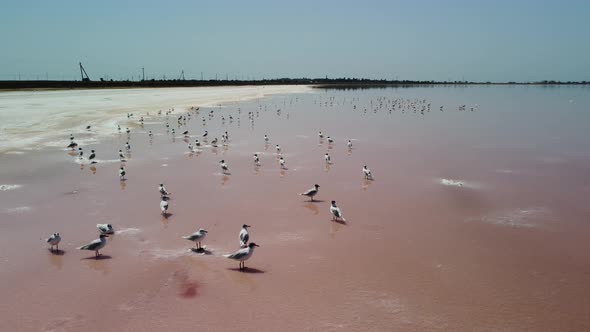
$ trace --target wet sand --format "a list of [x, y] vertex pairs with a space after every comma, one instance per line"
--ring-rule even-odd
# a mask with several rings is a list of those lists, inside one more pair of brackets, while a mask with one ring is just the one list
[[[590, 153], [584, 148], [590, 140], [582, 128], [589, 116], [581, 112], [590, 101], [584, 88], [556, 90], [495, 88], [429, 88], [355, 91], [320, 91], [299, 95], [285, 95], [216, 107], [211, 121], [206, 107], [185, 126], [197, 137], [207, 128], [211, 139], [228, 130], [231, 140], [229, 147], [205, 148], [199, 155], [189, 155], [181, 134], [173, 140], [162, 124], [148, 125], [131, 133], [132, 156], [126, 164], [128, 181], [120, 182], [117, 176], [118, 162], [81, 166], [65, 151], [55, 148], [0, 155], [0, 184], [20, 184], [20, 189], [1, 191], [0, 311], [4, 331], [142, 330], [147, 329], [250, 331], [290, 330], [357, 331], [424, 330], [580, 331], [590, 329], [589, 207], [585, 204], [590, 190]], [[221, 256], [238, 248], [238, 233], [243, 222], [251, 225], [251, 239], [261, 245], [240, 273], [237, 263]], [[102, 258], [74, 249], [98, 237], [97, 223], [112, 223], [118, 232], [104, 249]], [[380, 97], [428, 100], [433, 106], [423, 114], [377, 106]], [[125, 133], [84, 149], [95, 149], [100, 160], [115, 159], [126, 140]], [[192, 243], [180, 238], [202, 227], [209, 231], [204, 256], [190, 250]], [[172, 193], [169, 219], [160, 216], [157, 186], [162, 181]], [[59, 254], [49, 253], [42, 238], [59, 231], [63, 237]], [[347, 223], [331, 222], [329, 201], [336, 200], [343, 211]], [[322, 186], [314, 204], [297, 195], [317, 183]], [[281, 144], [288, 169], [280, 171], [273, 145]], [[363, 180], [361, 168], [366, 164], [373, 170], [375, 181]], [[318, 129], [337, 140], [332, 146], [317, 139]], [[225, 159], [232, 175], [221, 175], [218, 161]], [[253, 167], [252, 152], [262, 152], [260, 169]], [[334, 163], [327, 169], [322, 156], [329, 150]], [[458, 111], [461, 104], [478, 105], [477, 110]], [[266, 132], [272, 138], [266, 150], [263, 137]], [[346, 148], [347, 139], [354, 138], [352, 151]], [[156, 133], [150, 145], [146, 130]], [[176, 129], [176, 113], [168, 121]], [[248, 118], [248, 112], [254, 112], [254, 124]], [[235, 121], [220, 121], [231, 114]]]

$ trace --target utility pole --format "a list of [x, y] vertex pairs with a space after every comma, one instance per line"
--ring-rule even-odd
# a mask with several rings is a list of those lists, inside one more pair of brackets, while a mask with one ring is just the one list
[[203, 73], [201, 70], [201, 81], [203, 81]]
[[142, 81], [145, 81], [145, 73], [144, 69], [146, 68], [142, 67]]

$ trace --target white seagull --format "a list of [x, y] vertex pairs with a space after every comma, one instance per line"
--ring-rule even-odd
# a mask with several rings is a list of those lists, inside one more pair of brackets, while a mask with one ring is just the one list
[[95, 251], [95, 256], [97, 259], [100, 255], [99, 250], [103, 248], [107, 243], [107, 235], [103, 234], [101, 234], [98, 239], [94, 240], [91, 242], [85, 245], [78, 248], [80, 250], [86, 250]]
[[202, 135], [203, 138], [207, 137], [208, 133], [207, 129]]
[[268, 143], [269, 142], [269, 138], [265, 133], [264, 138], [265, 142]]
[[229, 169], [227, 165], [223, 159], [222, 161], [221, 159], [220, 164], [222, 171], [222, 173], [227, 174], [229, 171]]
[[325, 155], [325, 161], [327, 164], [331, 164], [331, 159], [329, 154], [327, 152]]
[[250, 226], [246, 224], [243, 224], [240, 233], [239, 232], [240, 246], [243, 248], [247, 246], [249, 239], [249, 235], [248, 228], [252, 226]]
[[277, 154], [281, 152], [281, 148], [280, 145], [277, 144], [275, 148], [277, 153]]
[[95, 150], [91, 150], [91, 153], [89, 157], [88, 158], [91, 162], [92, 160], [92, 164], [93, 163], [97, 162], [92, 159], [95, 159]]
[[259, 158], [258, 153], [255, 153], [253, 157], [254, 157], [254, 163], [256, 166], [260, 166], [261, 164]]
[[167, 191], [167, 189], [163, 186], [165, 185], [161, 183], [158, 188], [159, 191], [162, 196], [170, 195], [171, 193]]
[[347, 145], [350, 150], [352, 147], [352, 141], [350, 140], [349, 139]]
[[244, 262], [250, 258], [253, 254], [254, 250], [254, 247], [260, 247], [256, 243], [250, 242], [246, 248], [244, 248], [240, 249], [233, 253], [224, 255], [224, 257], [235, 260], [240, 262], [239, 268], [240, 270], [245, 269], [245, 264]]
[[120, 180], [124, 180], [125, 178], [126, 172], [124, 168], [122, 166], [119, 170], [119, 174]]
[[188, 236], [183, 236], [183, 238], [195, 243], [197, 249], [201, 249], [201, 241], [203, 241], [206, 236], [208, 232], [202, 228]]
[[54, 233], [48, 238], [47, 238], [46, 242], [50, 244], [51, 248], [50, 249], [52, 252], [53, 250], [54, 245], [56, 247], [56, 251], [59, 251], [58, 244], [60, 243], [61, 239], [60, 234], [58, 233]]
[[71, 148], [73, 150], [79, 145], [73, 141], [71, 141], [71, 142], [67, 147], [67, 148]]
[[130, 146], [129, 142], [126, 142], [125, 147], [127, 151], [131, 150], [131, 146]]
[[114, 234], [115, 232], [112, 225], [110, 224], [97, 224], [96, 226], [102, 234]]
[[168, 206], [168, 199], [170, 199], [166, 196], [162, 196], [161, 199], [160, 208], [163, 215], [165, 215], [167, 214]]
[[343, 218], [341, 210], [336, 205], [336, 201], [332, 201], [331, 204], [330, 211], [333, 216], [333, 220], [337, 220], [340, 219], [343, 221], [347, 221]]
[[310, 197], [311, 201], [314, 201], [314, 196], [318, 194], [320, 185], [316, 184], [315, 184], [313, 188], [310, 189], [303, 193], [302, 193], [298, 195]]
[[279, 160], [280, 167], [283, 169], [285, 169], [286, 168], [285, 161], [282, 156], [281, 156]]
[[328, 136], [327, 139], [328, 143], [332, 144], [334, 141], [331, 137]]
[[320, 131], [319, 131], [318, 135], [320, 139], [323, 139], [324, 138], [324, 134]]
[[365, 165], [364, 167], [363, 165], [363, 172], [365, 179], [372, 180], [373, 178], [371, 170]]
[[123, 150], [119, 150], [119, 155], [120, 161], [124, 162], [125, 160], [126, 162], [126, 158], [122, 151]]

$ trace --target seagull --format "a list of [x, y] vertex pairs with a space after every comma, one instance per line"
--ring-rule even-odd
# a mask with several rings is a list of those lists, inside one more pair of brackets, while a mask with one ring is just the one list
[[184, 131], [183, 134], [185, 137], [189, 137], [189, 131], [187, 130], [188, 131]]
[[317, 184], [315, 184], [313, 188], [310, 189], [303, 193], [302, 193], [298, 195], [305, 196], [310, 197], [311, 201], [314, 201], [314, 196], [317, 195], [320, 186]]
[[352, 144], [351, 140], [348, 140], [348, 141], [347, 145], [350, 150], [352, 148]]
[[211, 146], [213, 147], [217, 147], [217, 144], [218, 140], [219, 139], [215, 138], [211, 141]]
[[78, 145], [76, 142], [72, 141], [71, 142], [67, 147], [67, 148], [71, 148], [72, 150], [76, 149], [74, 148], [77, 147]]
[[153, 134], [151, 130], [150, 130], [148, 134], [148, 135], [150, 138], [153, 137]]
[[345, 220], [342, 215], [341, 211], [336, 205], [336, 201], [332, 201], [331, 204], [330, 211], [333, 216], [333, 220], [336, 220], [341, 219], [342, 221], [346, 221]]
[[224, 174], [228, 172], [229, 170], [229, 169], [227, 165], [224, 160], [221, 160], [220, 163], [222, 170], [222, 171]]
[[162, 196], [166, 196], [172, 194], [170, 193], [166, 190], [166, 189], [163, 184], [160, 184], [158, 188], [159, 191]]
[[123, 150], [119, 150], [119, 157], [121, 161], [125, 161], [126, 158], [122, 151]]
[[259, 158], [258, 153], [255, 153], [254, 156], [254, 163], [256, 166], [260, 166], [261, 164]]
[[93, 160], [95, 157], [95, 150], [91, 150], [91, 153], [88, 159], [91, 160]]
[[332, 144], [334, 141], [331, 137], [328, 136], [327, 139], [328, 143]]
[[165, 215], [167, 214], [168, 206], [168, 199], [170, 199], [166, 196], [162, 196], [161, 199], [160, 208], [162, 212], [163, 215]]
[[188, 236], [183, 236], [183, 238], [193, 242], [195, 242], [197, 249], [201, 249], [201, 243], [204, 239], [206, 236], [208, 232], [202, 228]]
[[86, 250], [95, 251], [95, 256], [97, 259], [100, 255], [99, 250], [103, 248], [107, 243], [107, 235], [103, 234], [101, 234], [98, 239], [94, 240], [91, 242], [85, 245], [78, 248], [80, 250]]
[[331, 159], [328, 153], [326, 153], [325, 156], [325, 160], [327, 164], [331, 164]]
[[126, 142], [125, 147], [127, 151], [131, 150], [131, 146], [130, 146], [129, 142]]
[[240, 249], [233, 253], [224, 255], [224, 257], [231, 259], [236, 260], [240, 262], [239, 269], [241, 270], [245, 269], [245, 265], [244, 262], [249, 259], [252, 255], [254, 251], [254, 247], [258, 247], [260, 246], [255, 243], [252, 242], [248, 244], [248, 247]]
[[282, 156], [281, 156], [279, 160], [280, 166], [280, 167], [284, 169], [286, 167], [285, 165], [285, 161]]
[[207, 129], [202, 135], [203, 138], [207, 137], [208, 133]]
[[126, 128], [126, 133], [129, 134], [130, 133], [130, 129], [128, 128]]
[[83, 151], [81, 147], [79, 148], [78, 149], [78, 157], [81, 158], [82, 158], [83, 154]]
[[277, 154], [281, 152], [281, 148], [280, 145], [277, 144], [275, 148], [277, 153]]
[[70, 134], [70, 141], [73, 141], [74, 139], [74, 138], [73, 134]]
[[268, 143], [269, 142], [269, 138], [265, 133], [264, 138], [265, 142]]
[[200, 147], [201, 145], [201, 144], [197, 138], [195, 141], [195, 147]]
[[59, 251], [58, 246], [61, 240], [60, 234], [58, 233], [54, 233], [48, 238], [47, 238], [46, 242], [50, 244], [51, 246], [50, 250], [53, 251], [53, 247], [55, 246], [56, 247], [56, 251]]
[[249, 235], [248, 228], [252, 226], [250, 226], [246, 224], [242, 224], [242, 229], [239, 234], [240, 241], [240, 245], [242, 248], [246, 247], [249, 240]]
[[89, 125], [85, 128], [88, 130], [92, 129], [91, 128], [91, 126]]
[[120, 125], [117, 125], [117, 129], [120, 133], [121, 129]]
[[113, 234], [115, 233], [113, 228], [111, 224], [97, 224], [96, 226], [102, 234]]
[[364, 167], [363, 165], [363, 171], [365, 179], [373, 179], [372, 173], [370, 169], [365, 165]]
[[120, 180], [124, 180], [125, 178], [126, 172], [124, 168], [122, 167], [120, 167], [119, 174]]
[[320, 139], [323, 139], [324, 138], [324, 134], [320, 131], [319, 131], [318, 135]]

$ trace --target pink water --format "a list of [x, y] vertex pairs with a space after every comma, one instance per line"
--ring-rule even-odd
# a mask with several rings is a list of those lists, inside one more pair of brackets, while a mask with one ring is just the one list
[[[422, 330], [580, 331], [590, 329], [589, 195], [590, 181], [589, 90], [582, 87], [439, 87], [342, 91], [323, 90], [301, 95], [285, 95], [215, 108], [212, 120], [206, 108], [178, 129], [175, 114], [168, 120], [178, 133], [186, 129], [198, 137], [206, 128], [213, 138], [228, 130], [231, 140], [229, 147], [206, 148], [198, 155], [189, 155], [180, 134], [173, 140], [162, 124], [147, 125], [131, 134], [132, 156], [126, 165], [128, 181], [121, 183], [117, 176], [118, 162], [79, 166], [67, 152], [57, 148], [0, 155], [0, 184], [20, 184], [19, 189], [0, 191], [0, 315], [2, 331], [180, 330], [266, 331], [281, 330], [361, 331]], [[261, 245], [240, 273], [237, 263], [221, 256], [238, 248], [238, 234], [242, 223], [252, 224], [251, 239]], [[119, 232], [103, 250], [103, 260], [74, 248], [98, 237], [96, 223], [111, 223]], [[97, 150], [99, 160], [115, 159], [127, 136], [123, 134], [83, 148]], [[210, 232], [204, 243], [210, 254], [202, 256], [189, 250], [192, 244], [180, 237], [203, 227]], [[157, 186], [161, 181], [173, 192], [168, 220], [160, 216]], [[51, 254], [41, 238], [60, 231], [62, 255]], [[332, 223], [328, 208], [333, 199], [342, 209], [347, 223]], [[321, 185], [317, 203], [310, 203], [298, 194], [316, 183]], [[275, 160], [274, 144], [280, 144], [289, 169], [281, 170]], [[368, 165], [376, 176], [374, 181], [363, 180], [361, 166]], [[232, 175], [222, 176], [218, 163], [223, 158], [228, 164]], [[318, 140], [318, 130], [336, 139], [333, 145]], [[262, 166], [256, 171], [252, 159], [253, 152], [261, 152]], [[334, 163], [326, 168], [323, 155], [328, 151]], [[145, 130], [157, 133], [150, 145]], [[272, 138], [265, 151], [264, 133]], [[353, 150], [347, 150], [346, 140], [353, 139]]]

